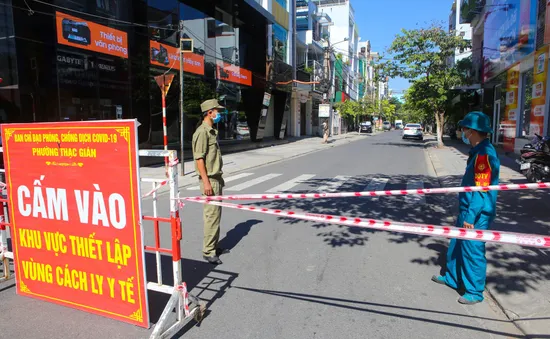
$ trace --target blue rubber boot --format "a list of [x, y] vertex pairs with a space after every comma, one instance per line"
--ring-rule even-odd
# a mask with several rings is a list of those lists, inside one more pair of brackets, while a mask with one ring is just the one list
[[465, 305], [471, 305], [479, 303], [483, 301], [483, 297], [480, 298], [480, 297], [467, 293], [466, 293], [458, 299], [458, 302]]

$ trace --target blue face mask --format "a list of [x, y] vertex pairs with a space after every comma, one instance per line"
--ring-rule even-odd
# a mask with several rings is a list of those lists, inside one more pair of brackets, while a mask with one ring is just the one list
[[220, 113], [218, 112], [217, 112], [216, 116], [213, 120], [213, 123], [216, 124], [220, 121], [222, 117]]
[[470, 143], [469, 139], [465, 136], [465, 132], [463, 132], [462, 135], [462, 140], [466, 145], [470, 145]]

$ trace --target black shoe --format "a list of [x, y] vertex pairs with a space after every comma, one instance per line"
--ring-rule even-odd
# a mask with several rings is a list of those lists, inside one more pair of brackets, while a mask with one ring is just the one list
[[208, 256], [203, 256], [204, 259], [211, 264], [218, 265], [222, 264], [222, 262], [216, 254], [215, 256], [207, 257]]
[[231, 252], [230, 251], [229, 249], [221, 248], [216, 248], [215, 253], [216, 251], [216, 256], [219, 256], [223, 254], [227, 254]]

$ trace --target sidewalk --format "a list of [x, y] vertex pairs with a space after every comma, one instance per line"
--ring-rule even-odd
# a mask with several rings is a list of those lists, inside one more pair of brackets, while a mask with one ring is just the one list
[[[550, 330], [550, 251], [512, 245], [494, 244], [487, 243], [487, 257], [488, 263], [486, 292], [503, 310], [512, 321], [530, 338], [549, 337]], [[549, 191], [525, 191], [499, 192], [497, 218], [492, 226], [494, 230], [499, 230], [546, 235], [550, 234], [550, 206]], [[436, 142], [429, 142], [427, 150], [442, 187], [459, 186], [466, 164], [470, 147], [458, 141], [445, 139], [446, 148], [436, 148]], [[526, 179], [518, 170], [514, 159], [499, 151], [501, 166], [500, 183], [526, 183]], [[452, 205], [449, 210], [457, 211], [457, 200], [455, 195], [449, 195]]]
[[[245, 151], [227, 154], [222, 153], [224, 165], [223, 170], [225, 176], [244, 170], [292, 158], [328, 148], [340, 146], [369, 137], [377, 134], [358, 134], [356, 131], [344, 134], [338, 135], [329, 138], [329, 144], [322, 144], [322, 138], [318, 137], [311, 137], [296, 139], [290, 142], [283, 144], [268, 146]], [[185, 170], [185, 176], [179, 176], [178, 181], [179, 187], [182, 187], [198, 183], [197, 176], [194, 171], [194, 162], [191, 160], [185, 162], [184, 166]], [[144, 167], [140, 167], [140, 174], [141, 178], [165, 179], [165, 170], [163, 165], [160, 166]], [[146, 194], [153, 187], [148, 183], [143, 183], [141, 190], [142, 194]], [[178, 173], [181, 173], [181, 163], [178, 166]]]

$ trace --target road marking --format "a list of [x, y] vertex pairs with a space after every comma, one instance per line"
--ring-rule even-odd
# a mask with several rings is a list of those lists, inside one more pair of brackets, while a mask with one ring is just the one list
[[290, 190], [294, 187], [316, 176], [313, 174], [304, 174], [297, 177], [283, 183], [266, 191], [268, 193], [276, 193], [285, 192]]
[[[384, 190], [384, 188], [389, 180], [389, 178], [375, 178], [371, 180], [371, 182], [364, 189], [364, 191], [379, 191]], [[372, 201], [376, 201], [380, 198], [376, 196], [371, 198]]]
[[[410, 204], [425, 204], [425, 195], [421, 194], [417, 195], [406, 195], [405, 197], [405, 201]], [[423, 181], [417, 180], [411, 180], [407, 182], [407, 190], [411, 190], [422, 189], [424, 188], [424, 184]]]
[[275, 173], [271, 173], [248, 181], [232, 187], [231, 187], [225, 190], [230, 191], [241, 191], [248, 188], [261, 183], [272, 179], [282, 175], [282, 174]]
[[335, 191], [351, 178], [351, 176], [337, 176], [333, 178], [329, 182], [324, 185], [321, 186], [316, 189], [316, 192], [324, 193], [327, 192], [333, 192]]
[[[223, 180], [226, 182], [226, 183], [247, 177], [252, 175], [255, 173], [241, 173], [227, 178]], [[200, 186], [192, 186], [194, 187], [187, 188], [187, 190], [200, 190]]]

